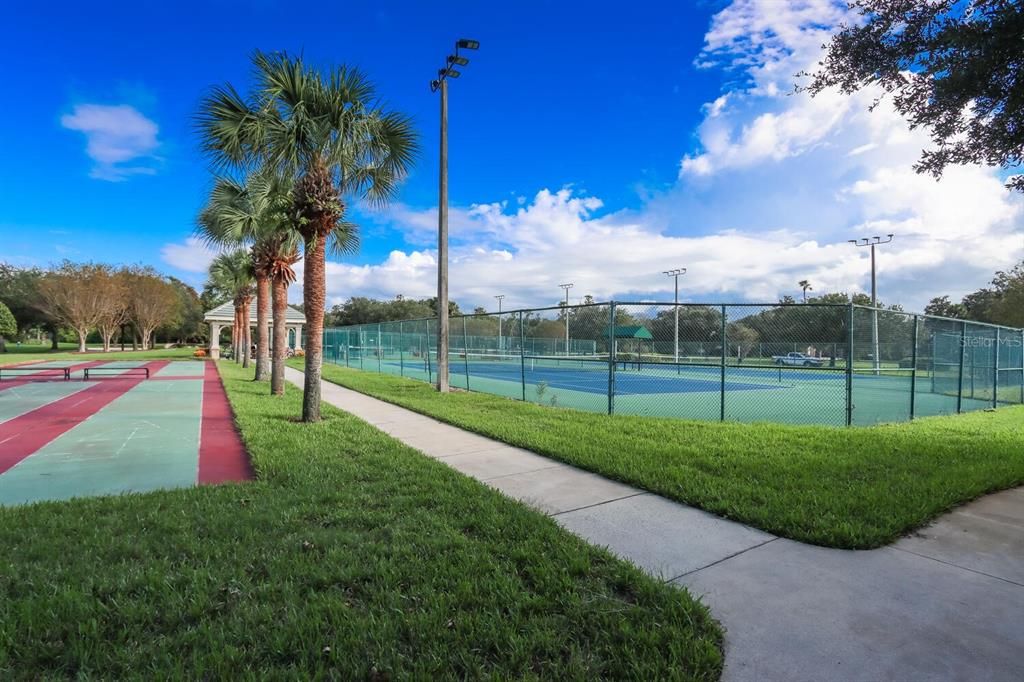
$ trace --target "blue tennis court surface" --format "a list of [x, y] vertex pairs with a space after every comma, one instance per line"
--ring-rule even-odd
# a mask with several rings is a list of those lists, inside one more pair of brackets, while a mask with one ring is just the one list
[[[544, 358], [540, 359], [526, 358], [525, 362], [475, 361], [466, 362], [452, 357], [448, 368], [455, 384], [455, 377], [468, 375], [470, 384], [474, 377], [519, 382], [525, 377], [526, 383], [535, 385], [543, 382], [549, 389], [563, 389], [595, 394], [607, 394], [609, 381], [608, 362], [600, 360]], [[614, 376], [616, 394], [622, 395], [643, 394], [721, 392], [720, 368], [696, 366], [679, 368], [654, 365], [642, 366], [639, 370], [635, 363], [619, 363]], [[745, 370], [730, 367], [727, 371], [726, 391], [762, 391], [788, 388], [791, 382], [774, 381], [779, 372], [772, 368]], [[428, 371], [425, 363], [417, 362], [401, 364], [390, 360], [383, 363], [396, 373], [401, 368]], [[802, 371], [815, 379], [824, 378], [816, 375], [829, 374], [831, 379], [842, 379], [842, 375], [828, 372]], [[731, 376], [741, 376], [748, 379], [761, 379], [760, 383], [731, 381]], [[784, 375], [787, 380], [796, 379], [788, 370]]]

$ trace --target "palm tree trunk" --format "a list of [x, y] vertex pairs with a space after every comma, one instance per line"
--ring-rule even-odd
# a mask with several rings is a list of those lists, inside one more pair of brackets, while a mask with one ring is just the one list
[[257, 277], [256, 295], [257, 307], [257, 356], [255, 374], [255, 381], [265, 380], [270, 374], [269, 337], [268, 322], [270, 308], [270, 283], [268, 277]]
[[325, 279], [325, 235], [320, 235], [311, 240], [305, 240], [304, 267], [304, 283], [303, 287], [304, 305], [308, 333], [305, 351], [305, 374], [302, 418], [303, 422], [315, 422], [321, 419], [321, 376], [324, 314], [326, 284]]
[[250, 316], [249, 312], [251, 300], [245, 299], [242, 314], [242, 333], [243, 355], [242, 368], [248, 368], [250, 363], [251, 345]]
[[234, 313], [233, 338], [233, 359], [236, 364], [240, 362], [240, 352], [241, 318], [239, 306], [236, 304]]
[[273, 350], [271, 380], [271, 395], [284, 395], [284, 373], [287, 342], [287, 329], [285, 325], [285, 319], [287, 307], [287, 284], [285, 280], [278, 278], [274, 278], [272, 284]]

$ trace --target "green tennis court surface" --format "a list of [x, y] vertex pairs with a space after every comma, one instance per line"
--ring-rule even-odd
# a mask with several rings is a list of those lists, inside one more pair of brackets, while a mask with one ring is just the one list
[[[53, 372], [23, 372], [0, 381], [0, 504], [7, 505], [86, 496], [116, 494], [250, 479], [248, 460], [234, 426], [223, 388], [212, 363], [193, 361], [34, 363], [33, 368], [70, 367], [70, 381]], [[83, 378], [88, 369], [90, 380]]]

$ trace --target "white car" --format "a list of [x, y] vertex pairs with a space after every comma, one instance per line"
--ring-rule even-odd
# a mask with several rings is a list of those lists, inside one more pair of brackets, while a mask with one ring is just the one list
[[773, 356], [774, 363], [778, 365], [814, 367], [819, 367], [823, 365], [823, 360], [820, 358], [808, 356], [798, 352], [791, 352], [786, 355], [778, 356]]

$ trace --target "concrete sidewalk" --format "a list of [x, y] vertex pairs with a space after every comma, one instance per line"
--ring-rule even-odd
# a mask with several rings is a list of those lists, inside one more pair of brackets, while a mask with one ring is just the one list
[[[780, 538], [458, 428], [324, 381], [322, 398], [420, 451], [552, 516], [558, 523], [592, 543], [602, 545], [659, 578], [685, 587], [705, 601], [726, 630], [726, 680], [865, 680], [1021, 680], [1024, 676], [1024, 489], [1006, 491], [965, 506], [918, 533], [881, 550], [847, 551], [816, 547]], [[302, 385], [302, 372], [287, 368], [287, 380]]]

